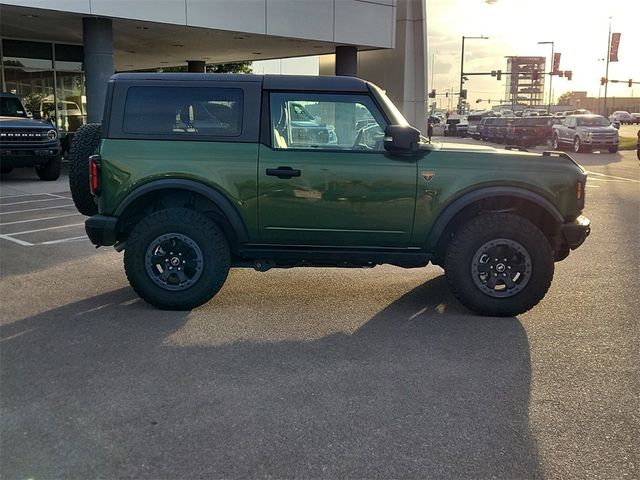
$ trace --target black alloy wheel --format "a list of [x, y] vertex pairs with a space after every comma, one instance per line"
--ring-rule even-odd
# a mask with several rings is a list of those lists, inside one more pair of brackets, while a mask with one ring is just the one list
[[478, 249], [472, 260], [471, 267], [473, 279], [476, 286], [487, 295], [496, 298], [504, 298], [513, 296], [522, 290], [527, 284], [531, 276], [531, 259], [528, 253], [520, 243], [510, 239], [496, 239], [486, 243]]
[[153, 282], [161, 288], [172, 291], [180, 291], [188, 288], [195, 284], [202, 274], [204, 262], [203, 253], [194, 240], [183, 234], [173, 232], [161, 235], [150, 243], [145, 256], [145, 265], [147, 273]]

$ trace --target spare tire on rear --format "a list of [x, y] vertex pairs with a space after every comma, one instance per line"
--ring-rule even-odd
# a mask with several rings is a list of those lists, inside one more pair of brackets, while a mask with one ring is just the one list
[[81, 127], [75, 132], [71, 146], [69, 156], [70, 166], [69, 177], [70, 188], [73, 201], [76, 207], [81, 214], [89, 216], [97, 214], [98, 210], [95, 200], [90, 190], [89, 179], [89, 166], [88, 157], [97, 152], [101, 135], [101, 123], [90, 123]]

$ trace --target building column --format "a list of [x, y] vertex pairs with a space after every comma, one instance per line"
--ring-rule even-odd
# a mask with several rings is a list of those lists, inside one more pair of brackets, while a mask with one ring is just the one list
[[[395, 33], [394, 48], [359, 52], [357, 56], [357, 73], [360, 78], [371, 81], [385, 90], [390, 98], [402, 112], [410, 124], [425, 132], [426, 126], [428, 99], [426, 90], [427, 86], [426, 23], [426, 0], [395, 0]], [[338, 74], [338, 48], [335, 58], [331, 55], [320, 57], [320, 75], [332, 75], [334, 70]]]
[[336, 46], [335, 61], [335, 76], [357, 76], [357, 47], [353, 46]]
[[85, 84], [87, 103], [87, 123], [102, 122], [108, 82], [114, 71], [113, 35], [112, 20], [103, 18], [84, 17], [83, 24], [84, 58]]
[[187, 61], [188, 67], [188, 72], [199, 73], [206, 73], [206, 66], [205, 61], [195, 60], [189, 60]]

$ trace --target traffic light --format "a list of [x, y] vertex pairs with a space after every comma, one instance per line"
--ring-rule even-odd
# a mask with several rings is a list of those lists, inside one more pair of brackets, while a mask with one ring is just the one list
[[602, 84], [600, 85], [605, 85], [607, 83], [607, 79], [605, 77], [601, 77], [600, 83]]
[[448, 92], [446, 92], [445, 95], [446, 98], [448, 98]]
[[460, 93], [460, 98], [465, 99], [467, 99], [467, 91], [466, 89], [462, 89]]
[[628, 87], [630, 87], [631, 89], [633, 82], [633, 81], [634, 80], [630, 79], [628, 81]]
[[497, 70], [496, 73], [496, 78], [499, 82], [501, 80], [501, 76], [502, 72], [501, 70]]
[[540, 75], [538, 70], [534, 70], [532, 73], [532, 80], [534, 81], [538, 81], [540, 79]]
[[572, 71], [565, 71], [565, 78], [568, 80], [572, 80]]
[[436, 90], [434, 89], [432, 89], [430, 93], [428, 95], [429, 98], [435, 98], [436, 96]]

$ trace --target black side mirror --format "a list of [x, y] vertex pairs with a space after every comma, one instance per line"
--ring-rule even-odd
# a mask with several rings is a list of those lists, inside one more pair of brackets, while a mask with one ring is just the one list
[[406, 125], [390, 125], [385, 128], [384, 143], [384, 149], [389, 152], [406, 153], [418, 151], [420, 140], [421, 135], [419, 130], [413, 127]]

